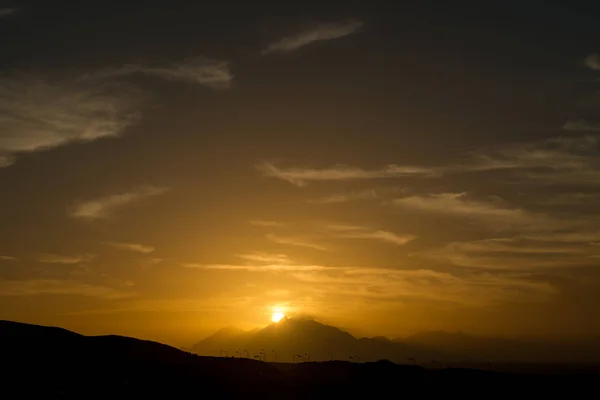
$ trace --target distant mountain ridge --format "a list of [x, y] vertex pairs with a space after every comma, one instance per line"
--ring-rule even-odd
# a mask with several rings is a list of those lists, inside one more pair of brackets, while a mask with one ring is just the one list
[[296, 319], [290, 318], [269, 325], [262, 329], [251, 331], [245, 331], [229, 328], [221, 330], [197, 343], [190, 350], [197, 354], [215, 356], [223, 355], [264, 359], [268, 361], [281, 361], [285, 362], [300, 361], [327, 361], [331, 360], [376, 361], [384, 359], [403, 364], [409, 363], [413, 360], [429, 360], [447, 361], [451, 358], [437, 350], [422, 349], [418, 346], [410, 346], [400, 343], [396, 343], [387, 338], [382, 337], [368, 338], [357, 338], [338, 328], [320, 323], [310, 319]]
[[545, 340], [496, 338], [475, 336], [462, 332], [432, 331], [425, 331], [410, 336], [397, 338], [392, 341], [396, 342], [436, 350], [441, 350], [450, 355], [483, 362], [570, 363], [600, 363], [600, 339], [578, 340]]

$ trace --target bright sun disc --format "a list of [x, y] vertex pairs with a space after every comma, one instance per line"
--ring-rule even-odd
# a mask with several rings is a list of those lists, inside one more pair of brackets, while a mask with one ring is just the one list
[[284, 314], [280, 312], [274, 312], [272, 316], [272, 321], [275, 322], [279, 322], [283, 317], [284, 319]]

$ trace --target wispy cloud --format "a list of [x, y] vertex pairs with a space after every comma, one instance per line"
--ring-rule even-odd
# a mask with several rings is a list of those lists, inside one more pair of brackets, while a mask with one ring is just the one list
[[115, 248], [134, 252], [147, 254], [155, 251], [155, 247], [140, 244], [136, 243], [130, 243], [110, 242], [106, 242], [105, 244]]
[[8, 256], [0, 255], [0, 261], [17, 261], [17, 258], [10, 256]]
[[52, 295], [72, 295], [110, 299], [116, 299], [129, 298], [136, 295], [132, 292], [119, 290], [103, 286], [89, 284], [71, 280], [45, 280], [39, 279], [37, 280], [15, 281], [0, 281], [0, 296], [29, 296]]
[[293, 263], [288, 256], [284, 254], [274, 254], [268, 253], [256, 252], [254, 253], [237, 255], [237, 257], [251, 262], [267, 263], [282, 264], [288, 264]]
[[600, 198], [600, 193], [588, 193], [574, 192], [572, 193], [561, 193], [551, 197], [544, 199], [539, 202], [540, 204], [549, 205], [565, 206], [570, 205], [581, 205], [587, 203], [592, 204], [596, 204]]
[[271, 234], [267, 234], [267, 239], [275, 243], [294, 246], [316, 249], [316, 250], [327, 251], [328, 249], [321, 245], [317, 244], [313, 242], [309, 239], [301, 237], [294, 237], [282, 236]]
[[140, 116], [138, 111], [145, 99], [140, 91], [123, 84], [116, 85], [99, 82], [88, 84], [69, 80], [47, 79], [25, 75], [10, 78], [0, 78], [0, 166], [10, 165], [17, 154], [34, 152], [53, 148], [76, 142], [88, 142], [107, 137], [121, 136], [127, 127], [137, 122]]
[[591, 121], [583, 120], [569, 120], [564, 124], [562, 129], [566, 131], [575, 132], [600, 132], [600, 122]]
[[210, 59], [202, 57], [198, 57], [186, 61], [165, 66], [149, 66], [138, 64], [128, 64], [115, 68], [108, 68], [104, 70], [86, 75], [83, 80], [88, 80], [103, 79], [136, 74], [141, 74], [156, 77], [170, 81], [175, 81], [187, 83], [203, 85], [213, 89], [226, 89], [230, 88], [234, 77], [230, 70], [230, 66], [229, 62]]
[[78, 264], [84, 262], [89, 261], [96, 256], [90, 254], [82, 255], [69, 256], [52, 254], [39, 254], [38, 261], [45, 263], [68, 264]]
[[315, 42], [335, 39], [340, 38], [359, 32], [365, 24], [361, 21], [352, 19], [349, 19], [339, 22], [322, 23], [281, 39], [270, 44], [262, 51], [262, 54], [279, 53], [285, 53], [293, 51]]
[[[599, 130], [600, 126], [592, 122], [573, 121], [564, 125], [565, 130], [584, 132], [579, 136], [556, 137], [540, 141], [511, 144], [480, 149], [467, 154], [463, 162], [439, 167], [390, 165], [376, 169], [369, 169], [345, 165], [337, 165], [325, 168], [315, 168], [301, 167], [285, 168], [269, 163], [259, 164], [257, 168], [263, 176], [277, 178], [301, 187], [317, 181], [349, 181], [404, 178], [408, 177], [437, 178], [448, 175], [492, 172], [510, 172], [512, 181], [540, 184], [579, 184], [598, 187], [600, 180], [600, 153], [598, 149], [599, 138], [591, 133]], [[337, 203], [355, 199], [376, 197], [377, 193], [365, 191], [346, 195], [334, 195], [319, 202]]]
[[276, 221], [266, 220], [252, 220], [249, 222], [253, 225], [263, 227], [280, 227], [284, 226], [284, 224]]
[[92, 220], [108, 218], [113, 215], [116, 211], [124, 207], [147, 198], [156, 196], [167, 192], [168, 188], [164, 187], [148, 186], [135, 187], [129, 191], [106, 196], [92, 200], [82, 201], [75, 204], [70, 213], [73, 217]]
[[402, 270], [357, 268], [340, 272], [330, 270], [297, 272], [292, 274], [298, 281], [310, 284], [316, 293], [337, 296], [343, 295], [355, 298], [365, 298], [373, 300], [400, 301], [407, 299], [417, 299], [459, 303], [475, 306], [488, 305], [508, 300], [533, 301], [546, 300], [558, 291], [548, 283], [529, 280], [522, 276], [483, 272], [460, 276], [449, 273], [423, 269], [417, 270]]
[[393, 201], [393, 204], [399, 207], [421, 211], [470, 218], [494, 225], [503, 227], [507, 225], [533, 225], [546, 221], [542, 218], [518, 208], [511, 208], [498, 204], [490, 202], [485, 202], [468, 199], [466, 193], [442, 193], [425, 196], [411, 196], [397, 199]]
[[557, 232], [543, 233], [532, 235], [523, 235], [522, 238], [533, 241], [540, 242], [546, 242], [555, 244], [558, 243], [587, 244], [591, 244], [600, 243], [600, 230], [591, 231], [587, 230], [581, 230], [577, 231], [569, 231]]
[[257, 166], [258, 169], [264, 176], [277, 178], [288, 182], [298, 186], [304, 186], [311, 181], [342, 181], [361, 180], [404, 177], [409, 176], [417, 176], [430, 177], [437, 176], [438, 172], [435, 168], [389, 165], [380, 169], [370, 170], [342, 165], [338, 165], [331, 167], [322, 169], [306, 168], [280, 168], [270, 163], [264, 163]]
[[475, 272], [461, 277], [450, 273], [424, 269], [414, 270], [406, 270], [386, 268], [374, 268], [357, 266], [341, 267], [295, 263], [286, 258], [286, 263], [280, 264], [257, 260], [247, 264], [187, 264], [185, 267], [229, 271], [246, 271], [254, 273], [277, 273], [307, 286], [313, 295], [322, 296], [335, 296], [338, 302], [341, 296], [350, 296], [355, 299], [364, 299], [388, 301], [401, 301], [408, 298], [457, 302], [471, 305], [488, 304], [506, 300], [540, 301], [555, 294], [556, 290], [546, 282], [529, 280], [522, 276], [504, 273]]
[[584, 61], [584, 65], [590, 69], [595, 70], [600, 70], [600, 54], [595, 53], [587, 56]]
[[596, 246], [582, 246], [576, 242], [563, 241], [559, 244], [559, 236], [552, 239], [552, 235], [540, 235], [538, 236], [526, 236], [511, 238], [502, 238], [450, 243], [441, 248], [413, 255], [425, 257], [459, 266], [483, 269], [512, 270], [521, 271], [535, 271], [553, 269], [560, 269], [595, 265], [594, 256], [599, 255], [600, 251]]
[[202, 264], [188, 263], [183, 265], [184, 267], [189, 268], [205, 269], [245, 271], [260, 272], [305, 271], [322, 270], [324, 267], [317, 265], [306, 265], [284, 264], [267, 264], [261, 265], [215, 264]]
[[415, 236], [407, 234], [399, 235], [395, 233], [383, 230], [376, 230], [366, 227], [358, 226], [336, 225], [329, 225], [327, 228], [334, 232], [334, 236], [344, 238], [363, 239], [376, 240], [397, 245], [404, 245], [415, 239]]
[[14, 8], [0, 8], [0, 18], [6, 17], [16, 13], [17, 11], [18, 13], [18, 9]]
[[375, 200], [385, 198], [385, 197], [395, 193], [402, 192], [401, 188], [389, 187], [391, 188], [376, 188], [365, 190], [353, 191], [346, 193], [339, 193], [315, 199], [308, 200], [309, 203], [320, 204], [335, 204], [359, 201], [364, 200]]

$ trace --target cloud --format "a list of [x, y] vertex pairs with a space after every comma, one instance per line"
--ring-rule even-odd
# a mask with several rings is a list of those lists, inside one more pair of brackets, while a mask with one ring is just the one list
[[598, 54], [594, 53], [587, 56], [584, 61], [584, 65], [590, 69], [595, 70], [600, 70], [600, 54]]
[[88, 284], [72, 280], [50, 280], [38, 279], [40, 280], [16, 281], [0, 281], [0, 296], [29, 296], [52, 295], [72, 295], [110, 299], [117, 299], [128, 298], [136, 295], [132, 292], [113, 289], [108, 287]]
[[307, 290], [315, 296], [335, 296], [338, 301], [341, 296], [349, 296], [355, 299], [366, 299], [388, 301], [401, 301], [407, 299], [419, 299], [463, 303], [470, 305], [488, 304], [506, 300], [540, 301], [555, 294], [556, 290], [547, 282], [529, 280], [522, 276], [504, 273], [476, 272], [462, 276], [454, 275], [450, 273], [424, 269], [414, 270], [405, 270], [389, 268], [373, 268], [360, 266], [338, 267], [296, 263], [285, 256], [286, 263], [271, 263], [267, 260], [253, 260], [248, 264], [187, 264], [186, 267], [227, 271], [245, 271], [255, 273], [277, 273], [307, 286], [296, 290]]
[[91, 220], [108, 218], [113, 215], [116, 211], [124, 207], [147, 198], [163, 194], [169, 190], [165, 187], [147, 186], [142, 186], [131, 189], [130, 191], [106, 196], [96, 199], [79, 202], [74, 205], [70, 213], [72, 217]]
[[44, 263], [69, 264], [78, 264], [84, 262], [89, 261], [95, 257], [94, 255], [83, 255], [69, 256], [50, 254], [41, 254], [37, 260]]
[[10, 256], [8, 256], [0, 255], [0, 261], [17, 261], [17, 258]]
[[10, 165], [18, 154], [36, 152], [78, 142], [89, 142], [103, 138], [120, 136], [130, 126], [136, 123], [140, 118], [139, 110], [145, 99], [144, 95], [138, 90], [122, 84], [116, 85], [99, 82], [88, 84], [69, 80], [45, 79], [27, 75], [22, 75], [10, 78], [0, 78], [0, 167]]
[[585, 244], [600, 243], [600, 231], [585, 231], [560, 232], [556, 232], [531, 235], [523, 235], [522, 238], [533, 241], [553, 243], [562, 243]]
[[443, 193], [424, 196], [412, 196], [396, 199], [392, 203], [399, 207], [426, 212], [469, 218], [487, 223], [504, 227], [505, 225], [529, 226], [548, 222], [545, 218], [537, 216], [518, 208], [509, 208], [498, 204], [467, 199], [466, 193]]
[[18, 9], [14, 8], [0, 8], [0, 18], [7, 17], [18, 12]]
[[563, 125], [562, 129], [566, 131], [577, 132], [600, 132], [600, 122], [595, 122], [583, 120], [569, 120]]
[[553, 269], [570, 269], [574, 267], [586, 267], [596, 265], [595, 256], [600, 254], [600, 250], [594, 246], [587, 246], [575, 245], [566, 241], [561, 244], [553, 243], [549, 239], [545, 244], [541, 236], [536, 239], [534, 236], [522, 236], [513, 238], [500, 238], [450, 243], [439, 249], [412, 255], [420, 256], [442, 262], [447, 262], [454, 265], [480, 269], [526, 271], [535, 271]]
[[105, 243], [112, 247], [119, 249], [146, 254], [151, 253], [155, 251], [155, 247], [134, 243], [126, 243], [110, 242]]
[[585, 203], [596, 204], [600, 198], [600, 194], [594, 193], [587, 193], [575, 192], [573, 193], [560, 193], [555, 196], [544, 199], [539, 202], [540, 204], [549, 205], [557, 205], [561, 206], [574, 205], [581, 205]]
[[311, 286], [318, 293], [338, 297], [344, 295], [355, 299], [360, 298], [389, 301], [402, 301], [408, 299], [428, 300], [459, 303], [469, 306], [482, 306], [509, 300], [532, 301], [546, 300], [558, 291], [547, 282], [530, 280], [523, 276], [506, 274], [476, 273], [460, 276], [445, 272], [424, 269], [414, 270], [400, 270], [359, 268], [340, 272], [331, 270], [293, 273], [294, 278]]
[[288, 264], [292, 263], [288, 256], [284, 254], [274, 254], [257, 252], [255, 253], [247, 254], [243, 254], [237, 255], [237, 257], [251, 262], [268, 263], [284, 264]]
[[394, 178], [410, 176], [415, 176], [430, 177], [437, 176], [438, 172], [436, 169], [425, 167], [400, 166], [392, 164], [380, 169], [370, 170], [342, 165], [338, 165], [328, 168], [321, 169], [305, 168], [290, 168], [286, 169], [277, 167], [270, 163], [264, 163], [256, 167], [264, 176], [277, 178], [288, 182], [298, 186], [306, 186], [309, 181], [343, 181]]
[[491, 149], [475, 151], [471, 154], [474, 158], [474, 163], [465, 167], [465, 171], [515, 169], [545, 169], [551, 172], [569, 170], [577, 171], [588, 166], [590, 161], [590, 155], [596, 152], [597, 137], [586, 135], [579, 137], [559, 137], [537, 142], [523, 143], [501, 146]]
[[317, 265], [292, 265], [282, 264], [284, 265], [276, 264], [252, 265], [222, 264], [204, 264], [188, 263], [182, 265], [187, 268], [206, 269], [242, 271], [263, 272], [307, 271], [322, 270], [324, 267]]
[[334, 236], [344, 238], [365, 239], [376, 240], [397, 245], [404, 245], [415, 239], [415, 236], [406, 234], [399, 235], [392, 232], [381, 230], [376, 230], [366, 227], [342, 225], [329, 225], [328, 228], [334, 232]]
[[230, 70], [230, 64], [225, 61], [214, 60], [202, 57], [199, 57], [166, 66], [148, 66], [137, 64], [128, 64], [115, 68], [108, 68], [101, 71], [86, 75], [83, 79], [88, 80], [104, 79], [137, 74], [149, 75], [170, 81], [197, 84], [214, 89], [226, 89], [230, 88], [234, 77]]
[[272, 234], [267, 234], [267, 239], [275, 243], [294, 246], [310, 248], [319, 250], [323, 251], [327, 251], [326, 247], [316, 244], [304, 238], [300, 237], [284, 237]]
[[382, 199], [389, 195], [404, 191], [400, 188], [390, 187], [388, 188], [376, 188], [358, 191], [354, 191], [346, 193], [339, 193], [327, 196], [321, 198], [308, 200], [309, 203], [318, 204], [334, 204], [345, 203], [364, 200], [373, 200]]
[[288, 297], [291, 295], [291, 291], [290, 290], [282, 289], [274, 289], [272, 290], [267, 290], [269, 291], [265, 292], [265, 295], [272, 297]]
[[365, 23], [354, 19], [348, 19], [340, 22], [323, 23], [295, 34], [283, 38], [268, 45], [262, 52], [262, 54], [279, 53], [287, 53], [298, 49], [302, 47], [318, 41], [330, 40], [340, 38], [359, 32]]
[[[469, 153], [463, 162], [439, 167], [407, 166], [391, 164], [379, 169], [367, 169], [345, 165], [337, 165], [326, 168], [283, 168], [270, 163], [257, 164], [257, 168], [263, 176], [277, 178], [301, 187], [316, 181], [347, 181], [404, 178], [408, 177], [437, 178], [449, 175], [502, 171], [511, 172], [518, 181], [539, 184], [580, 184], [596, 186], [600, 183], [600, 153], [598, 149], [599, 138], [589, 133], [600, 128], [595, 123], [574, 121], [565, 125], [565, 129], [573, 131], [588, 131], [580, 136], [557, 137], [535, 142], [517, 143], [480, 149]], [[364, 191], [343, 195], [335, 195], [320, 201], [315, 199], [309, 202], [339, 203], [356, 199], [378, 197], [376, 192]]]
[[284, 226], [284, 224], [276, 221], [262, 220], [252, 220], [249, 222], [253, 225], [263, 227], [280, 227]]

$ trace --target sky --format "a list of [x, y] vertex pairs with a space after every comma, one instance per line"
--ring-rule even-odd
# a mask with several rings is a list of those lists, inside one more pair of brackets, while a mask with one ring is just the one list
[[600, 7], [586, 2], [538, 0], [475, 1], [331, 2], [326, 5], [288, 1], [267, 3], [174, 1], [149, 3], [105, 1], [92, 4], [17, 0], [0, 3], [0, 318], [63, 327], [87, 334], [119, 333], [181, 345], [192, 343], [226, 325], [248, 329], [268, 325], [275, 310], [290, 316], [310, 316], [362, 336], [400, 336], [426, 330], [462, 331], [489, 336], [578, 337], [600, 335], [600, 220]]

